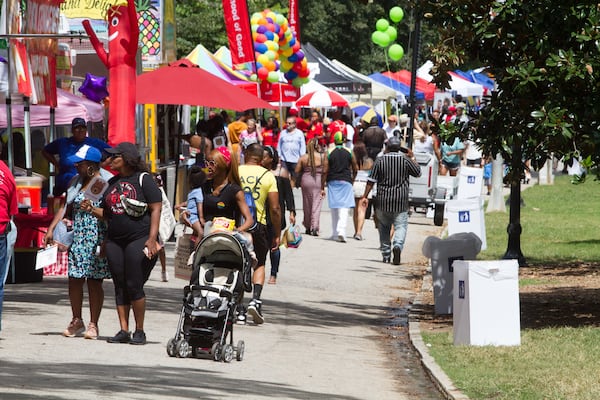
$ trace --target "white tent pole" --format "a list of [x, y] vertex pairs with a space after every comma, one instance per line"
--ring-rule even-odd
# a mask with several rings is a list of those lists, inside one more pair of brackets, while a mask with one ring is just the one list
[[24, 131], [25, 153], [25, 162], [26, 172], [27, 176], [32, 176], [32, 165], [31, 142], [30, 114], [30, 100], [28, 96], [24, 96]]

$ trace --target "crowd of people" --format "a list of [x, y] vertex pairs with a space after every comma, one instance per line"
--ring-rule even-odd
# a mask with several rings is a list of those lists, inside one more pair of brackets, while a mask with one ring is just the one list
[[[281, 260], [280, 237], [287, 224], [303, 224], [306, 235], [321, 236], [326, 231], [332, 241], [347, 243], [347, 222], [352, 209], [353, 239], [362, 241], [364, 222], [372, 217], [378, 230], [382, 260], [399, 265], [407, 229], [409, 177], [422, 174], [414, 153], [429, 153], [440, 162], [440, 174], [456, 175], [461, 165], [483, 167], [487, 162], [472, 137], [442, 140], [442, 126], [469, 124], [464, 103], [448, 101], [425, 116], [415, 116], [412, 139], [408, 134], [409, 119], [406, 115], [390, 115], [381, 127], [379, 118], [351, 120], [338, 109], [325, 117], [315, 108], [306, 120], [294, 109], [289, 110], [282, 128], [274, 113], [265, 119], [256, 117], [251, 111], [240, 113], [233, 122], [226, 112], [211, 112], [208, 119], [199, 121], [194, 135], [187, 138], [196, 151], [195, 164], [188, 168], [188, 193], [186, 201], [176, 205], [198, 241], [210, 230], [216, 218], [232, 220], [231, 226], [251, 250], [253, 262], [252, 296], [246, 307], [239, 307], [237, 321], [244, 324], [248, 313], [257, 324], [264, 323], [261, 297], [264, 284], [276, 284]], [[85, 338], [96, 339], [99, 335], [99, 319], [104, 300], [103, 279], [113, 280], [120, 331], [107, 340], [112, 343], [144, 344], [145, 284], [157, 260], [161, 260], [163, 281], [168, 280], [164, 250], [158, 239], [158, 228], [161, 211], [160, 181], [150, 174], [135, 144], [124, 142], [113, 148], [102, 140], [88, 138], [84, 119], [74, 118], [72, 125], [72, 136], [59, 139], [45, 146], [41, 154], [57, 169], [54, 195], [66, 194], [66, 201], [57, 213], [44, 237], [45, 246], [55, 243], [54, 230], [66, 221], [74, 239], [68, 245], [68, 293], [73, 315], [63, 335], [71, 338], [82, 333]], [[11, 217], [16, 211], [14, 195], [7, 183], [0, 195], [0, 246], [0, 278], [6, 277], [10, 247]], [[326, 198], [331, 212], [331, 226], [329, 230], [320, 225], [321, 208]], [[99, 180], [106, 183], [102, 196], [91, 199], [86, 195]], [[85, 325], [82, 307], [86, 283], [89, 297], [89, 323]], [[303, 216], [297, 219], [293, 190], [301, 191]], [[252, 194], [256, 215], [252, 214], [246, 199], [246, 193]], [[10, 183], [10, 177], [1, 163], [0, 180]], [[129, 320], [132, 311], [136, 329], [131, 334]], [[268, 255], [271, 267], [267, 282], [265, 269]], [[0, 324], [3, 288], [0, 284]]]

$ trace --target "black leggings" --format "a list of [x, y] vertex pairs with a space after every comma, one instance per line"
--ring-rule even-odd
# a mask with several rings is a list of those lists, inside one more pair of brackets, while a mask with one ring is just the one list
[[156, 262], [157, 258], [148, 259], [143, 252], [148, 236], [129, 242], [115, 242], [108, 239], [106, 243], [106, 254], [115, 289], [115, 299], [117, 305], [130, 305], [132, 301], [136, 301], [145, 297], [143, 286], [148, 279]]

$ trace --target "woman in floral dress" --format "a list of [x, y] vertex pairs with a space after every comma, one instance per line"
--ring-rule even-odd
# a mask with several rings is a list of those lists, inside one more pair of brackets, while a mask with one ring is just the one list
[[[69, 158], [77, 167], [78, 175], [72, 180], [67, 193], [67, 199], [64, 207], [56, 215], [49, 228], [44, 240], [45, 244], [54, 243], [53, 230], [63, 217], [68, 219], [74, 232], [73, 241], [68, 250], [69, 297], [73, 316], [71, 322], [62, 334], [67, 337], [74, 337], [85, 330], [84, 337], [88, 339], [97, 339], [99, 333], [98, 328], [98, 322], [104, 299], [103, 280], [111, 277], [106, 259], [102, 253], [102, 246], [106, 229], [106, 223], [87, 212], [83, 211], [80, 206], [82, 201], [92, 193], [92, 197], [99, 200], [93, 200], [95, 207], [100, 205], [100, 193], [94, 193], [103, 189], [101, 183], [93, 179], [102, 176], [99, 164], [102, 157], [100, 151], [85, 144], [77, 153]], [[90, 311], [90, 321], [86, 330], [82, 317], [83, 287], [87, 280]], [[102, 178], [107, 181], [111, 174]]]

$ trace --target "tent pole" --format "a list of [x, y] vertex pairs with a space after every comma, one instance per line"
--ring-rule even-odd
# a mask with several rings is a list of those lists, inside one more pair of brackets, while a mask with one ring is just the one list
[[14, 158], [12, 130], [12, 110], [10, 90], [10, 83], [9, 88], [8, 94], [6, 98], [7, 127], [7, 133], [8, 161], [8, 165], [11, 171], [14, 171]]
[[32, 176], [32, 165], [31, 142], [30, 114], [30, 100], [28, 96], [24, 96], [24, 131], [25, 153], [25, 158], [26, 176]]
[[[55, 140], [56, 134], [55, 129], [56, 131], [55, 122], [55, 108], [51, 106], [50, 111], [50, 123], [49, 144]], [[53, 194], [53, 190], [55, 183], [54, 164], [49, 163], [49, 193]]]

